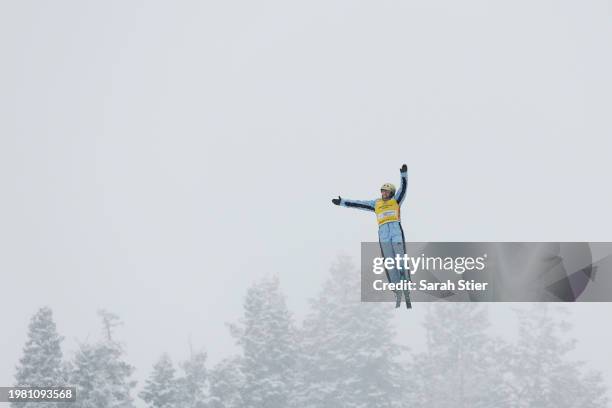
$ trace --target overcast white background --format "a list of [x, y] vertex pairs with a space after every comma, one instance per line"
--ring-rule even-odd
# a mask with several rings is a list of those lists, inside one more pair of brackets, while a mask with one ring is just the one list
[[[269, 271], [278, 273], [289, 304], [299, 319], [307, 309], [307, 299], [315, 295], [338, 253], [358, 256], [360, 242], [377, 240], [374, 216], [333, 206], [329, 200], [338, 195], [359, 199], [374, 198], [381, 182], [398, 182], [401, 163], [409, 165], [409, 189], [401, 216], [408, 241], [612, 241], [611, 141], [612, 127], [612, 6], [610, 1], [351, 1], [168, 2], [152, 1], [2, 1], [0, 5], [0, 271], [2, 279], [0, 301], [0, 385], [10, 385], [25, 340], [29, 318], [42, 305], [52, 306], [67, 356], [81, 342], [100, 334], [96, 310], [103, 307], [120, 315], [126, 324], [119, 332], [140, 383], [160, 353], [167, 351], [176, 360], [187, 357], [190, 343], [209, 352], [210, 365], [234, 351], [226, 324], [239, 318], [247, 285]], [[605, 372], [612, 386], [610, 304], [570, 304], [579, 357]], [[396, 315], [402, 341], [420, 347], [419, 310], [397, 312], [390, 308]], [[492, 305], [492, 318], [499, 333], [511, 334], [510, 305]]]

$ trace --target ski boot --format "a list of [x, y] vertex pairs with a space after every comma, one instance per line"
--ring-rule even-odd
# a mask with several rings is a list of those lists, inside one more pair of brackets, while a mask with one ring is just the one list
[[396, 303], [395, 307], [398, 308], [401, 306], [402, 298], [402, 291], [400, 290], [396, 290], [394, 291], [396, 299]]

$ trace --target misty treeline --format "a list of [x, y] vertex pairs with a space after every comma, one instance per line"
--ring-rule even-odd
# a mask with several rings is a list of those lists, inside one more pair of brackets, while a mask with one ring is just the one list
[[410, 338], [398, 340], [393, 324], [393, 315], [399, 312], [407, 320], [413, 311], [395, 310], [389, 304], [361, 303], [359, 299], [359, 274], [348, 258], [339, 258], [317, 297], [312, 299], [310, 310], [299, 325], [288, 309], [276, 277], [266, 277], [250, 287], [244, 299], [244, 317], [229, 329], [241, 351], [209, 368], [204, 352], [192, 352], [188, 360], [175, 365], [165, 353], [154, 364], [137, 394], [132, 376], [134, 369], [125, 359], [121, 345], [113, 336], [113, 329], [120, 321], [116, 315], [100, 311], [103, 334], [97, 342], [82, 344], [70, 359], [63, 359], [61, 347], [62, 336], [58, 335], [50, 308], [41, 308], [31, 321], [27, 341], [16, 371], [16, 385], [48, 385], [69, 384], [77, 387], [77, 401], [69, 404], [19, 403], [15, 407], [127, 408], [141, 406], [156, 408], [280, 408], [303, 407], [307, 408], [484, 407], [595, 407], [608, 407], [605, 387], [600, 373], [589, 371], [568, 356], [576, 341], [570, 338], [569, 329], [557, 305], [535, 304], [530, 308], [517, 311], [518, 329], [516, 340], [509, 341], [491, 334], [486, 304], [454, 303], [418, 304], [426, 313], [423, 326], [427, 344], [423, 351], [414, 351], [402, 344], [410, 344]]

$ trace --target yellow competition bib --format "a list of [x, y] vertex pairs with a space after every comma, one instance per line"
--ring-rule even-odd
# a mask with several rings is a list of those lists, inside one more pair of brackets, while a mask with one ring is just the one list
[[375, 206], [375, 212], [377, 216], [378, 226], [389, 222], [400, 222], [400, 208], [398, 202], [393, 198], [386, 201], [380, 199], [376, 201]]

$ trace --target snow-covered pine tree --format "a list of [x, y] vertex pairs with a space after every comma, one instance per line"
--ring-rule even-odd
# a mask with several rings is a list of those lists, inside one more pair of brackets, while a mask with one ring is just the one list
[[148, 408], [180, 408], [177, 381], [175, 377], [175, 370], [171, 360], [167, 354], [163, 354], [153, 367], [153, 370], [148, 379], [146, 380], [144, 389], [140, 392], [139, 396], [146, 402]]
[[278, 276], [265, 278], [251, 286], [248, 290], [244, 303], [244, 317], [240, 326], [232, 326], [232, 332], [242, 349], [241, 369], [244, 379], [241, 391], [243, 406], [251, 408], [287, 408], [292, 402], [292, 390], [294, 374], [295, 348], [294, 326], [291, 315], [286, 305], [285, 299], [280, 290]]
[[240, 357], [225, 358], [220, 362], [211, 370], [209, 378], [210, 390], [210, 397], [209, 404], [210, 408], [241, 408], [245, 406], [242, 400], [241, 390], [243, 389], [245, 380], [241, 370], [243, 364]]
[[130, 377], [135, 369], [123, 360], [123, 350], [121, 344], [113, 338], [113, 328], [120, 324], [119, 318], [115, 315], [105, 311], [100, 311], [99, 314], [102, 320], [103, 332], [103, 339], [94, 344], [82, 344], [76, 354], [72, 366], [71, 381], [77, 388], [77, 401], [71, 404], [74, 408], [130, 408], [134, 407], [131, 391], [136, 383]]
[[533, 305], [517, 310], [519, 325], [519, 336], [507, 365], [510, 376], [509, 383], [512, 389], [512, 406], [517, 408], [537, 406], [543, 408], [553, 407], [558, 408], [568, 408], [589, 407], [594, 408], [607, 407], [606, 389], [599, 374], [594, 372], [584, 373], [581, 362], [571, 360], [568, 354], [574, 347], [576, 341], [570, 337], [571, 326], [564, 319], [567, 315], [567, 308], [563, 305], [540, 303], [534, 303]]
[[206, 367], [206, 353], [202, 352], [191, 353], [189, 359], [180, 364], [184, 375], [177, 380], [178, 392], [178, 398], [181, 408], [206, 408], [208, 397], [207, 393], [208, 377], [208, 373]]
[[414, 356], [412, 372], [415, 380], [414, 388], [416, 405], [456, 408], [496, 408], [508, 406], [508, 396], [504, 387], [504, 369], [500, 364], [501, 356], [505, 349], [504, 343], [499, 339], [492, 337], [488, 330], [490, 325], [486, 306], [476, 303], [434, 303], [421, 306], [426, 307], [424, 324], [427, 346], [427, 350]]
[[321, 292], [312, 302], [312, 309], [305, 319], [300, 333], [299, 376], [295, 389], [297, 406], [309, 408], [357, 408], [376, 407], [385, 408], [409, 406], [406, 391], [411, 379], [402, 366], [401, 361], [404, 348], [395, 342], [395, 333], [390, 319], [396, 311], [387, 304], [360, 303], [360, 276], [348, 257], [341, 257], [331, 269], [331, 273]]
[[78, 398], [74, 404], [74, 408], [101, 408], [109, 406], [109, 400], [108, 385], [105, 373], [103, 367], [102, 354], [99, 349], [98, 345], [82, 344], [74, 357], [73, 370], [71, 374], [72, 382], [77, 389]]
[[[16, 369], [15, 386], [58, 386], [67, 385], [67, 376], [63, 369], [61, 344], [63, 337], [58, 334], [52, 311], [49, 307], [41, 307], [31, 319], [28, 330], [27, 340], [23, 351], [23, 355]], [[26, 403], [15, 403], [11, 406], [23, 408], [37, 407], [44, 403], [30, 402]], [[54, 408], [56, 404], [48, 402], [44, 405], [49, 408]]]
[[572, 402], [568, 405], [572, 407], [589, 407], [600, 408], [609, 407], [610, 400], [608, 390], [601, 372], [593, 370], [588, 370], [587, 372], [581, 373], [581, 377], [578, 383], [565, 386], [574, 388], [570, 401]]

